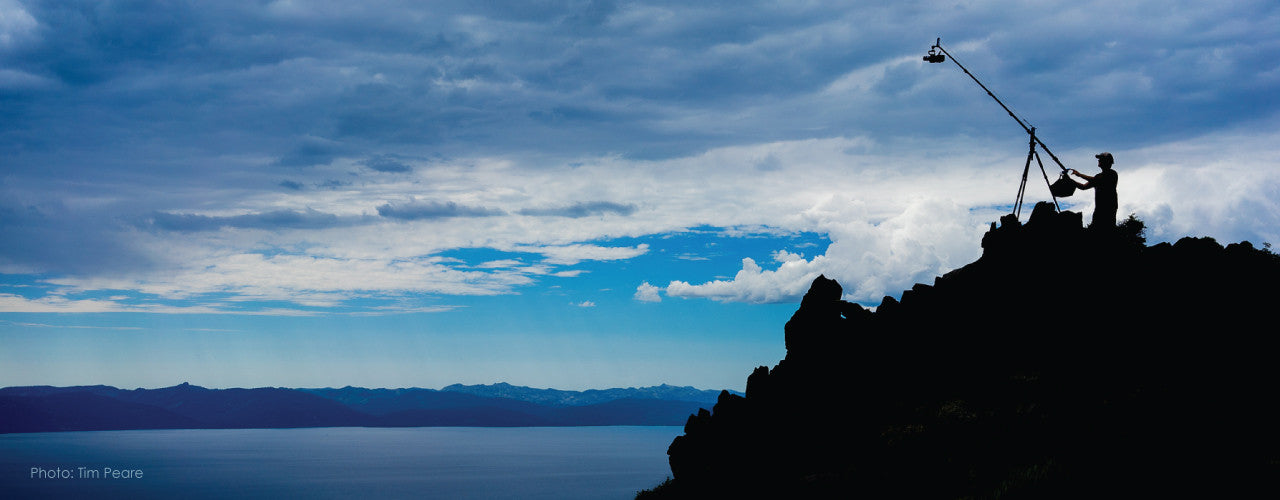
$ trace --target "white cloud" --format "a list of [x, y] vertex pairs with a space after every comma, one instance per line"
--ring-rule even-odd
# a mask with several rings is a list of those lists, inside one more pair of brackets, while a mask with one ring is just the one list
[[585, 301], [574, 303], [570, 304], [577, 307], [585, 308], [589, 308], [597, 306], [594, 302], [587, 300], [589, 301]]
[[[231, 311], [205, 305], [178, 306], [162, 304], [132, 304], [108, 300], [82, 299], [69, 299], [61, 296], [53, 295], [33, 299], [11, 294], [0, 294], [0, 312], [41, 313], [95, 313], [138, 312], [172, 314], [213, 314], [226, 313]], [[267, 310], [246, 312], [242, 314], [281, 315], [300, 315], [309, 313], [293, 310], [284, 310], [274, 311]]]
[[476, 266], [477, 268], [484, 269], [511, 268], [524, 265], [524, 263], [518, 260], [512, 259], [502, 259], [498, 260], [484, 262]]
[[115, 312], [123, 309], [120, 305], [112, 301], [96, 300], [71, 300], [57, 296], [49, 296], [36, 299], [29, 299], [22, 296], [10, 294], [0, 294], [0, 312], [23, 312], [46, 313], [77, 312]]
[[[1135, 213], [1147, 223], [1150, 238], [1167, 241], [1184, 236], [1211, 236], [1224, 243], [1248, 240], [1259, 246], [1262, 242], [1280, 242], [1280, 172], [1274, 168], [1280, 164], [1280, 151], [1272, 146], [1280, 143], [1280, 116], [1260, 123], [1251, 123], [1247, 128], [1217, 133], [1185, 141], [1155, 145], [1117, 155], [1117, 172], [1121, 173], [1119, 189], [1121, 214]], [[1129, 157], [1128, 165], [1119, 161]]]
[[730, 280], [718, 280], [697, 285], [692, 285], [683, 281], [673, 281], [666, 287], [667, 296], [687, 298], [709, 298], [717, 300], [761, 303], [791, 301], [802, 295], [808, 285], [817, 274], [803, 261], [783, 263], [777, 270], [764, 270], [750, 258], [743, 258], [742, 269]]
[[832, 241], [825, 254], [806, 259], [801, 255], [781, 250], [774, 252], [776, 268], [766, 269], [751, 259], [743, 259], [742, 269], [731, 279], [692, 284], [682, 281], [673, 281], [665, 288], [668, 296], [709, 298], [717, 300], [760, 303], [795, 301], [801, 297], [815, 277], [821, 274], [841, 282], [847, 299], [874, 304], [885, 295], [897, 295], [917, 281], [931, 281], [933, 277], [974, 260], [978, 256], [980, 236], [990, 214], [973, 214], [966, 208], [950, 201], [917, 199], [902, 208], [901, 212], [873, 224], [866, 205], [853, 200], [834, 197], [805, 212], [814, 225], [827, 233]]
[[572, 244], [574, 245], [543, 246], [519, 245], [511, 248], [510, 251], [529, 252], [543, 254], [547, 263], [555, 265], [573, 265], [585, 260], [606, 261], [630, 259], [648, 252], [648, 244], [640, 244], [634, 247], [610, 247], [588, 244]]
[[47, 282], [83, 290], [134, 290], [167, 298], [186, 298], [201, 294], [218, 293], [233, 293], [241, 300], [281, 300], [317, 307], [332, 306], [362, 291], [375, 291], [392, 294], [410, 292], [455, 295], [491, 295], [510, 292], [513, 287], [531, 283], [532, 279], [518, 270], [501, 270], [490, 272], [458, 270], [429, 259], [405, 261], [389, 259], [344, 259], [305, 255], [268, 255], [244, 253], [210, 257], [194, 266], [168, 273], [148, 276], [143, 279], [97, 278], [68, 278], [52, 279]]
[[646, 281], [637, 287], [634, 297], [636, 300], [644, 302], [661, 302], [660, 292], [662, 289], [653, 285]]

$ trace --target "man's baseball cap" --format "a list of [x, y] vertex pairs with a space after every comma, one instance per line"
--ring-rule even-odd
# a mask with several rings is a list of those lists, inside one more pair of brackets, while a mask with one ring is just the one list
[[1104, 152], [1099, 154], [1095, 155], [1095, 158], [1104, 159], [1114, 164], [1114, 159], [1111, 153], [1107, 152]]

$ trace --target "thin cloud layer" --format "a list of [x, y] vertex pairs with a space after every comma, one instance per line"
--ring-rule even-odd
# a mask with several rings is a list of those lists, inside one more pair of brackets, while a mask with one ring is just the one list
[[636, 211], [636, 206], [632, 204], [622, 204], [604, 201], [594, 201], [592, 202], [580, 202], [565, 206], [541, 208], [527, 208], [519, 211], [520, 215], [539, 216], [554, 216], [576, 218], [603, 215], [611, 213], [627, 217]]
[[363, 164], [368, 167], [376, 171], [381, 172], [399, 173], [412, 171], [412, 167], [408, 164], [401, 161], [395, 157], [390, 155], [380, 155], [364, 160]]
[[433, 219], [461, 217], [488, 217], [505, 214], [500, 210], [490, 208], [465, 206], [452, 202], [439, 202], [429, 201], [425, 202], [411, 201], [411, 202], [395, 204], [389, 203], [377, 207], [377, 213], [384, 217], [403, 220]]
[[341, 220], [338, 216], [309, 209], [304, 211], [278, 210], [269, 212], [228, 216], [210, 216], [191, 214], [155, 213], [151, 220], [152, 224], [159, 229], [184, 232], [193, 231], [206, 231], [227, 228], [276, 229], [320, 229], [334, 227], [355, 222]]

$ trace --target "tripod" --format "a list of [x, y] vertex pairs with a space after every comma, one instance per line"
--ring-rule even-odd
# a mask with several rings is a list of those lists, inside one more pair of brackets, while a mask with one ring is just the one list
[[[1014, 208], [1014, 213], [1015, 217], [1019, 217], [1021, 207], [1024, 199], [1025, 191], [1030, 164], [1033, 157], [1034, 157], [1041, 171], [1046, 183], [1050, 188], [1050, 193], [1057, 211], [1062, 211], [1057, 201], [1057, 197], [1053, 192], [1053, 187], [1050, 182], [1040, 157], [1036, 149], [1038, 141], [1035, 135], [1035, 127], [1029, 127], [1028, 132], [1030, 137], [1029, 148]], [[1062, 172], [1066, 172], [1065, 166]]]

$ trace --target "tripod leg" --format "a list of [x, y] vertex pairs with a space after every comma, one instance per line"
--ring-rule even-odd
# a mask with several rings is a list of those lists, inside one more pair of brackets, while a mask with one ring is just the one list
[[1033, 149], [1033, 153], [1035, 157], [1044, 178], [1047, 186], [1050, 187], [1050, 193], [1053, 200], [1056, 208], [1058, 212], [1062, 212], [1055, 195], [1054, 195], [1052, 191], [1052, 185], [1048, 177], [1040, 157]]

